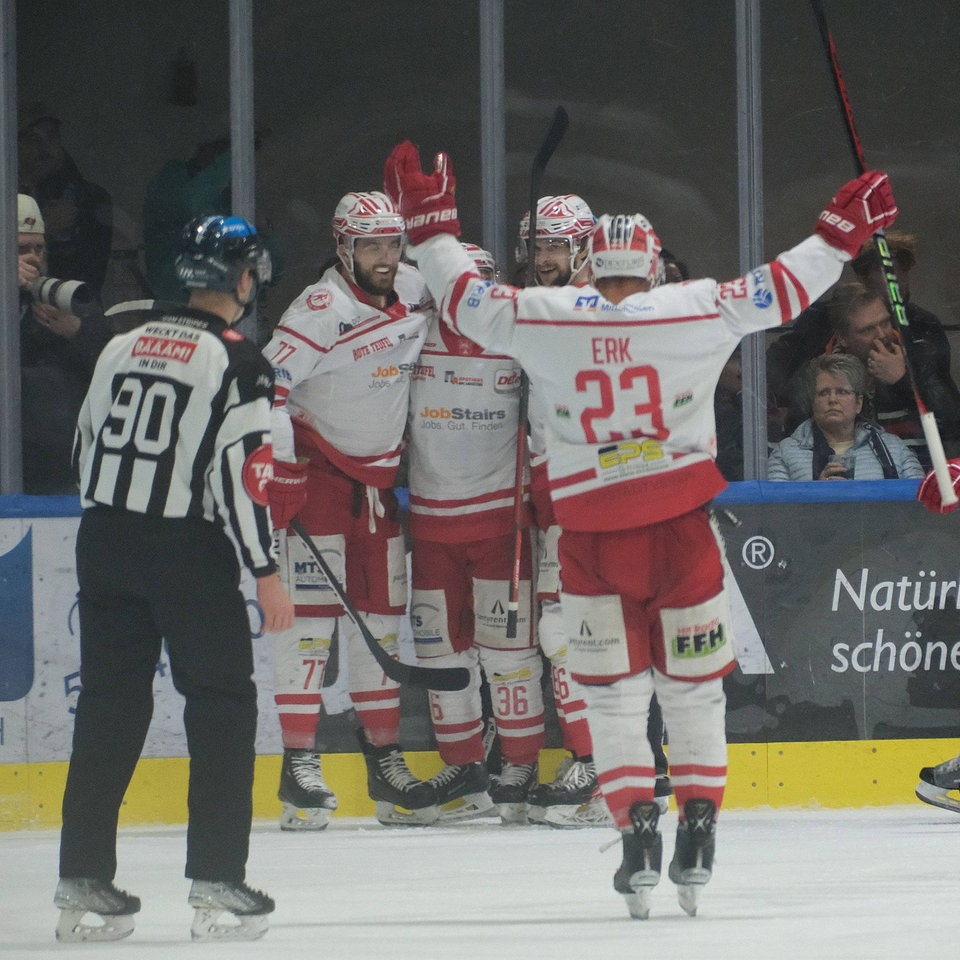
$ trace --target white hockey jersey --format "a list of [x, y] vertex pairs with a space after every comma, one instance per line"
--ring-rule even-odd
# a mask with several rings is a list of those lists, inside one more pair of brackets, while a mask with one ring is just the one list
[[490, 353], [435, 319], [427, 334], [426, 343], [411, 379], [408, 433], [409, 445], [410, 529], [413, 537], [448, 542], [467, 542], [506, 534], [513, 530], [520, 367], [510, 356]]
[[[395, 283], [396, 300], [384, 310], [369, 303], [364, 293], [332, 266], [317, 283], [307, 287], [283, 314], [264, 353], [274, 369], [276, 389], [272, 426], [275, 458], [288, 462], [316, 451], [353, 479], [378, 488], [390, 487], [397, 476], [407, 415], [410, 381], [434, 308], [420, 273], [409, 265], [400, 263]], [[291, 420], [297, 427], [296, 452]]]
[[717, 446], [712, 397], [723, 366], [744, 335], [789, 321], [838, 279], [846, 256], [815, 235], [744, 277], [723, 283], [708, 279], [665, 285], [611, 304], [594, 287], [517, 288], [480, 281], [472, 273], [472, 264], [453, 237], [437, 235], [411, 251], [443, 311], [456, 330], [486, 347], [517, 358], [546, 405], [544, 420], [550, 490], [558, 523], [563, 529], [589, 531], [628, 529], [681, 515], [709, 501], [727, 485], [714, 463]]

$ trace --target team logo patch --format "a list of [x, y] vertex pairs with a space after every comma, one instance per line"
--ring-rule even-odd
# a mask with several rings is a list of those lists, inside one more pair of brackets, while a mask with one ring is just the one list
[[273, 459], [272, 446], [265, 443], [249, 454], [245, 461], [242, 471], [242, 480], [244, 488], [253, 501], [262, 507], [268, 504], [267, 485], [273, 477]]
[[323, 288], [313, 292], [307, 297], [306, 302], [308, 309], [318, 311], [325, 309], [331, 305], [333, 301], [333, 296], [329, 289]]

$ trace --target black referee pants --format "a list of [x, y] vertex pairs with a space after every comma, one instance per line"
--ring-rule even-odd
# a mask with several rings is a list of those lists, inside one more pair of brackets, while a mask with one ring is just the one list
[[72, 752], [64, 797], [59, 876], [114, 879], [118, 812], [144, 743], [153, 712], [153, 680], [165, 638], [174, 687], [186, 698], [183, 717], [190, 759], [186, 875], [195, 879], [243, 881], [251, 826], [257, 707], [250, 628], [245, 602], [239, 590], [239, 569], [234, 547], [220, 528], [204, 521], [153, 518], [123, 511], [95, 508], [84, 511], [77, 538], [82, 689], [77, 702]]

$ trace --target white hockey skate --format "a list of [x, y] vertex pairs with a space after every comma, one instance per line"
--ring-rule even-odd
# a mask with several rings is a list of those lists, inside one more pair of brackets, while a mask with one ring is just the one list
[[458, 765], [447, 764], [428, 782], [435, 788], [439, 823], [450, 823], [467, 821], [497, 815], [497, 808], [488, 791], [490, 779], [483, 761], [478, 761], [470, 764]]
[[662, 859], [662, 837], [658, 828], [660, 812], [657, 802], [638, 802], [631, 805], [630, 814], [632, 829], [622, 832], [623, 860], [614, 877], [614, 887], [625, 899], [630, 915], [635, 918], [645, 920], [649, 917], [653, 888], [659, 883]]
[[287, 831], [316, 831], [325, 829], [328, 825], [333, 811], [338, 807], [337, 798], [322, 777], [320, 754], [313, 750], [287, 748], [284, 752], [278, 796], [283, 804], [280, 820], [280, 829]]
[[715, 851], [716, 805], [709, 799], [691, 799], [684, 804], [685, 821], [678, 824], [675, 851], [668, 872], [670, 880], [676, 884], [679, 904], [688, 915], [695, 917], [703, 887], [710, 881]]
[[960, 790], [960, 754], [934, 767], [922, 768], [919, 775], [920, 781], [915, 790], [916, 797], [926, 803], [948, 810], [960, 813], [960, 800], [949, 794]]
[[[273, 899], [260, 891], [254, 890], [242, 882], [229, 882], [194, 880], [188, 898], [188, 904], [196, 910], [190, 933], [194, 941], [243, 941], [259, 939], [266, 933], [268, 926], [268, 916], [276, 908]], [[230, 921], [223, 922], [224, 913], [230, 916]]]
[[[89, 878], [60, 878], [53, 902], [61, 911], [56, 930], [56, 939], [61, 942], [110, 941], [122, 939], [130, 935], [134, 928], [134, 916], [140, 909], [140, 899], [116, 888], [112, 882]], [[87, 914], [97, 915], [102, 921], [96, 925], [82, 922]]]

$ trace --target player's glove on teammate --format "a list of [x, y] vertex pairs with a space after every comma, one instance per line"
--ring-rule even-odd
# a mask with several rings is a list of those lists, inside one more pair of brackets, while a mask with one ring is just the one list
[[279, 461], [273, 461], [273, 477], [267, 484], [267, 492], [272, 522], [276, 529], [285, 529], [293, 517], [297, 515], [307, 501], [307, 462], [294, 463]]
[[846, 253], [852, 258], [858, 254], [864, 242], [879, 229], [884, 229], [893, 224], [899, 211], [896, 204], [887, 174], [876, 171], [867, 171], [841, 188], [828, 206], [820, 215], [815, 230], [828, 244]]
[[385, 191], [398, 207], [404, 219], [408, 239], [413, 246], [443, 232], [460, 237], [460, 228], [454, 195], [456, 182], [446, 153], [439, 153], [435, 156], [433, 173], [423, 173], [418, 149], [409, 141], [405, 141], [393, 149], [385, 164], [384, 173]]
[[[917, 492], [917, 500], [921, 503], [930, 511], [935, 513], [944, 514], [954, 511], [960, 504], [956, 503], [944, 506], [942, 500], [935, 473], [930, 470], [921, 483]], [[954, 492], [960, 495], [960, 459], [951, 459], [946, 462]]]

